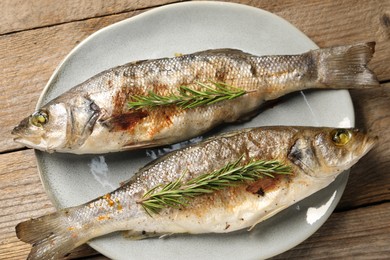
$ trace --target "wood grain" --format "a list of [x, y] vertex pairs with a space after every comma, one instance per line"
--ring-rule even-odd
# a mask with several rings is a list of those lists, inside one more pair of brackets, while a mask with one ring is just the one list
[[282, 0], [276, 1], [264, 1], [242, 0], [240, 3], [249, 5], [269, 11], [285, 19], [298, 28], [316, 43], [319, 47], [326, 47], [351, 43], [370, 41], [377, 41], [376, 52], [372, 63], [372, 67], [380, 80], [390, 80], [390, 68], [387, 64], [390, 57], [390, 1], [374, 0], [364, 0], [352, 1], [348, 0], [338, 1], [325, 1], [321, 0], [307, 1]]
[[379, 89], [352, 90], [351, 94], [355, 109], [356, 121], [356, 126], [361, 129], [365, 129], [378, 137], [378, 142], [374, 149], [368, 154], [352, 168], [349, 180], [343, 197], [338, 206], [337, 210], [344, 210], [348, 208], [361, 206], [382, 201], [390, 201], [390, 134], [388, 133], [390, 124], [390, 83], [381, 85], [383, 86]]
[[[56, 67], [72, 48], [89, 35], [101, 28], [116, 22], [133, 16], [140, 13], [131, 11], [119, 14], [85, 20], [0, 36], [0, 67], [4, 69], [0, 80], [0, 85], [3, 91], [0, 97], [0, 117], [4, 120], [0, 127], [0, 152], [8, 151], [22, 147], [13, 142], [10, 132], [15, 125], [24, 117], [32, 112], [43, 88]], [[383, 27], [387, 28], [387, 23], [380, 20], [386, 14], [386, 10], [390, 10], [390, 2], [379, 1], [374, 4], [368, 5], [363, 1], [356, 2], [351, 0], [336, 4], [331, 1], [315, 1], [297, 5], [290, 1], [282, 1], [276, 5], [266, 1], [253, 2], [248, 1], [244, 2], [274, 12], [292, 23], [314, 40], [321, 47], [333, 45], [350, 43], [360, 41], [377, 40], [377, 51], [370, 65], [378, 75], [380, 80], [390, 80], [390, 68], [386, 62], [390, 57], [390, 42], [387, 36], [387, 32]], [[347, 11], [351, 5], [354, 9], [356, 16], [343, 19], [341, 10]], [[362, 12], [366, 18], [361, 20]], [[330, 28], [337, 29], [335, 33]], [[378, 14], [385, 13], [378, 18]], [[321, 10], [320, 15], [317, 10]]]
[[140, 1], [126, 0], [119, 1], [111, 0], [72, 0], [62, 1], [40, 0], [2, 0], [0, 3], [0, 16], [3, 20], [0, 24], [0, 34], [2, 34], [25, 30], [75, 21], [125, 12], [130, 12], [148, 7], [148, 8], [174, 2], [173, 0], [144, 0]]
[[[388, 65], [390, 58], [390, 1], [370, 0], [349, 0], [337, 1], [323, 0], [303, 1], [281, 0], [274, 1], [232, 0], [238, 2], [267, 10], [284, 18], [301, 30], [321, 47], [373, 40], [377, 41], [376, 52], [370, 65], [383, 83], [379, 89], [351, 90], [351, 96], [355, 109], [356, 125], [379, 136], [379, 141], [376, 147], [352, 168], [346, 189], [336, 211], [324, 225], [310, 238], [296, 247], [274, 258], [341, 259], [388, 259], [390, 252], [390, 152], [390, 69]], [[175, 2], [171, 0], [146, 1], [126, 0], [122, 1], [106, 0], [57, 1], [41, 0], [2, 0], [0, 4], [0, 14], [2, 18], [0, 25], [0, 66], [2, 70], [0, 85], [2, 92], [0, 96], [0, 117], [3, 121], [0, 127], [0, 259], [25, 259], [31, 246], [17, 240], [14, 229], [16, 223], [55, 211], [41, 185], [32, 149], [13, 151], [22, 147], [13, 142], [10, 132], [22, 117], [27, 116], [33, 109], [44, 86], [60, 61], [81, 41], [94, 32], [106, 26], [138, 14], [155, 6]], [[69, 258], [87, 257], [97, 260], [107, 259], [85, 245], [74, 250]]]
[[387, 259], [390, 255], [390, 249], [389, 245], [390, 237], [390, 203], [383, 203], [385, 204], [339, 213], [334, 213], [317, 232], [304, 242], [296, 247], [272, 259]]
[[[0, 203], [1, 207], [0, 216], [0, 259], [26, 259], [31, 246], [18, 240], [15, 233], [15, 226], [20, 222], [56, 211], [47, 196], [40, 181], [36, 166], [34, 153], [32, 149], [0, 155]], [[86, 256], [98, 255], [98, 253], [87, 245], [84, 245], [72, 251], [69, 258], [76, 258]]]
[[294, 25], [304, 33], [321, 47], [337, 45], [342, 45], [348, 43], [371, 41], [377, 41], [376, 52], [371, 65], [380, 80], [390, 80], [390, 69], [387, 64], [390, 57], [390, 27], [388, 23], [384, 22], [390, 15], [390, 1], [373, 0], [343, 1], [320, 1], [322, 0], [300, 2], [288, 0], [290, 1], [278, 1], [269, 7], [265, 5], [265, 9], [274, 12]]
[[25, 256], [30, 246], [19, 241], [15, 235], [15, 226], [20, 222], [27, 219], [49, 213], [55, 211], [42, 188], [37, 171], [32, 149], [18, 152], [5, 154], [1, 154], [0, 167], [0, 203], [1, 207], [0, 216], [0, 233], [2, 238], [0, 244], [0, 259], [19, 259]]

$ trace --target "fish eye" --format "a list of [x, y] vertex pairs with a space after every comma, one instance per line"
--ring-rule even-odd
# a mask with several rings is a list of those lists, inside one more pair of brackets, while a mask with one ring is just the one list
[[33, 126], [41, 127], [48, 122], [48, 117], [47, 113], [41, 110], [39, 111], [37, 111], [32, 114], [30, 120], [31, 124], [35, 125]]
[[341, 146], [346, 145], [350, 140], [352, 136], [352, 134], [350, 130], [344, 129], [336, 129], [331, 132], [331, 138], [334, 144]]

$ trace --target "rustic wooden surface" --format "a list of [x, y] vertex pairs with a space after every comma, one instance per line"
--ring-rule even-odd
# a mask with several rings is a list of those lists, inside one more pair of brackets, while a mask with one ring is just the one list
[[[21, 118], [28, 115], [34, 108], [41, 91], [56, 67], [72, 48], [92, 33], [110, 24], [133, 16], [156, 7], [174, 2], [169, 0], [147, 1], [128, 0], [124, 1], [80, 0], [57, 1], [41, 0], [1, 0], [0, 5], [0, 67], [2, 71], [0, 82], [2, 92], [0, 96], [0, 118], [3, 120], [0, 129], [0, 259], [25, 259], [31, 246], [21, 242], [15, 237], [14, 226], [21, 221], [55, 211], [43, 189], [38, 175], [33, 150], [24, 148], [13, 142], [10, 132]], [[352, 0], [336, 1], [325, 0], [309, 1], [265, 1], [238, 0], [230, 2], [238, 2], [267, 10], [283, 17], [302, 31], [321, 47], [365, 41], [377, 41], [376, 52], [370, 66], [376, 73], [381, 82], [381, 88], [350, 91], [356, 112], [356, 126], [374, 131], [379, 137], [379, 143], [365, 158], [352, 168], [350, 178], [345, 192], [335, 212], [325, 224], [311, 237], [296, 247], [274, 258], [277, 259], [290, 258], [357, 258], [384, 259], [390, 257], [390, 79], [390, 1], [356, 1]], [[83, 246], [71, 252], [70, 258], [90, 256], [95, 259], [105, 259], [88, 246]]]

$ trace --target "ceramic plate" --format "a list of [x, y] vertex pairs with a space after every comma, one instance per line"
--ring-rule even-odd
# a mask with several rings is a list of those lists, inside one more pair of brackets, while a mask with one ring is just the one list
[[[46, 102], [101, 71], [130, 61], [163, 57], [172, 57], [176, 53], [187, 53], [214, 48], [235, 48], [259, 55], [301, 53], [318, 47], [310, 39], [282, 18], [262, 10], [242, 5], [218, 2], [187, 2], [157, 8], [105, 28], [93, 34], [75, 48], [58, 67], [42, 94], [38, 106]], [[349, 174], [344, 172], [328, 187], [285, 210], [269, 220], [259, 224], [250, 232], [245, 230], [228, 234], [187, 235], [175, 236], [163, 239], [153, 239], [138, 241], [126, 240], [118, 232], [89, 242], [91, 246], [108, 257], [118, 259], [257, 259], [270, 257], [283, 252], [302, 242], [317, 230], [325, 221], [334, 209], [342, 194]], [[50, 198], [58, 208], [68, 207], [83, 203], [118, 187], [120, 183], [134, 174], [139, 168], [159, 155], [183, 145], [179, 144], [157, 149], [118, 153], [100, 156], [36, 153], [41, 179]], [[225, 127], [219, 130], [224, 131], [239, 128], [266, 125], [299, 125], [349, 127], [354, 125], [353, 107], [347, 91], [317, 91], [300, 92], [281, 99], [249, 122]], [[194, 138], [191, 142], [198, 141], [202, 138]]]

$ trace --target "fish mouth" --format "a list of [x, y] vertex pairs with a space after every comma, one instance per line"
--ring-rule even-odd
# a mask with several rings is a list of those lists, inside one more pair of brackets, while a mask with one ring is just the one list
[[[362, 143], [360, 151], [360, 157], [362, 157], [368, 153], [378, 142], [379, 139], [378, 136], [370, 135], [366, 135], [363, 140]], [[359, 151], [358, 149], [357, 151]]]
[[20, 137], [21, 133], [19, 132], [21, 132], [21, 128], [18, 126], [16, 126], [16, 128], [15, 126], [11, 132], [11, 136], [12, 135], [18, 136], [13, 139], [21, 138]]
[[16, 136], [13, 139], [14, 142], [19, 143], [25, 145], [29, 142], [19, 133], [10, 133]]
[[13, 139], [15, 142], [22, 143], [23, 139], [24, 139], [24, 135], [22, 129], [18, 126], [16, 127], [11, 131], [11, 135], [13, 135]]
[[28, 134], [26, 133], [25, 129], [19, 126], [17, 126], [11, 131], [11, 135], [13, 135], [13, 141], [18, 143], [25, 144], [26, 142], [26, 138], [29, 139], [30, 139]]
[[20, 144], [25, 146], [28, 147], [32, 148], [39, 149], [39, 144], [40, 146], [41, 140], [39, 138], [27, 137], [21, 136], [17, 136], [13, 138], [13, 141]]
[[34, 144], [40, 143], [41, 136], [37, 133], [29, 131], [29, 129], [27, 129], [22, 123], [17, 126], [11, 131], [11, 135], [13, 135], [13, 141], [21, 144], [27, 146], [36, 145]]
[[365, 147], [365, 153], [367, 153], [369, 151], [378, 143], [379, 137], [377, 136], [367, 135], [369, 136], [365, 136], [367, 137], [365, 138], [363, 147]]
[[29, 145], [29, 142], [24, 138], [20, 136], [17, 136], [13, 138], [13, 141], [16, 143], [18, 143], [22, 145], [27, 146]]
[[21, 137], [24, 135], [24, 131], [25, 133], [27, 128], [28, 129], [29, 122], [29, 118], [28, 117], [24, 119], [16, 126], [15, 126], [11, 132], [12, 135], [15, 135]]

